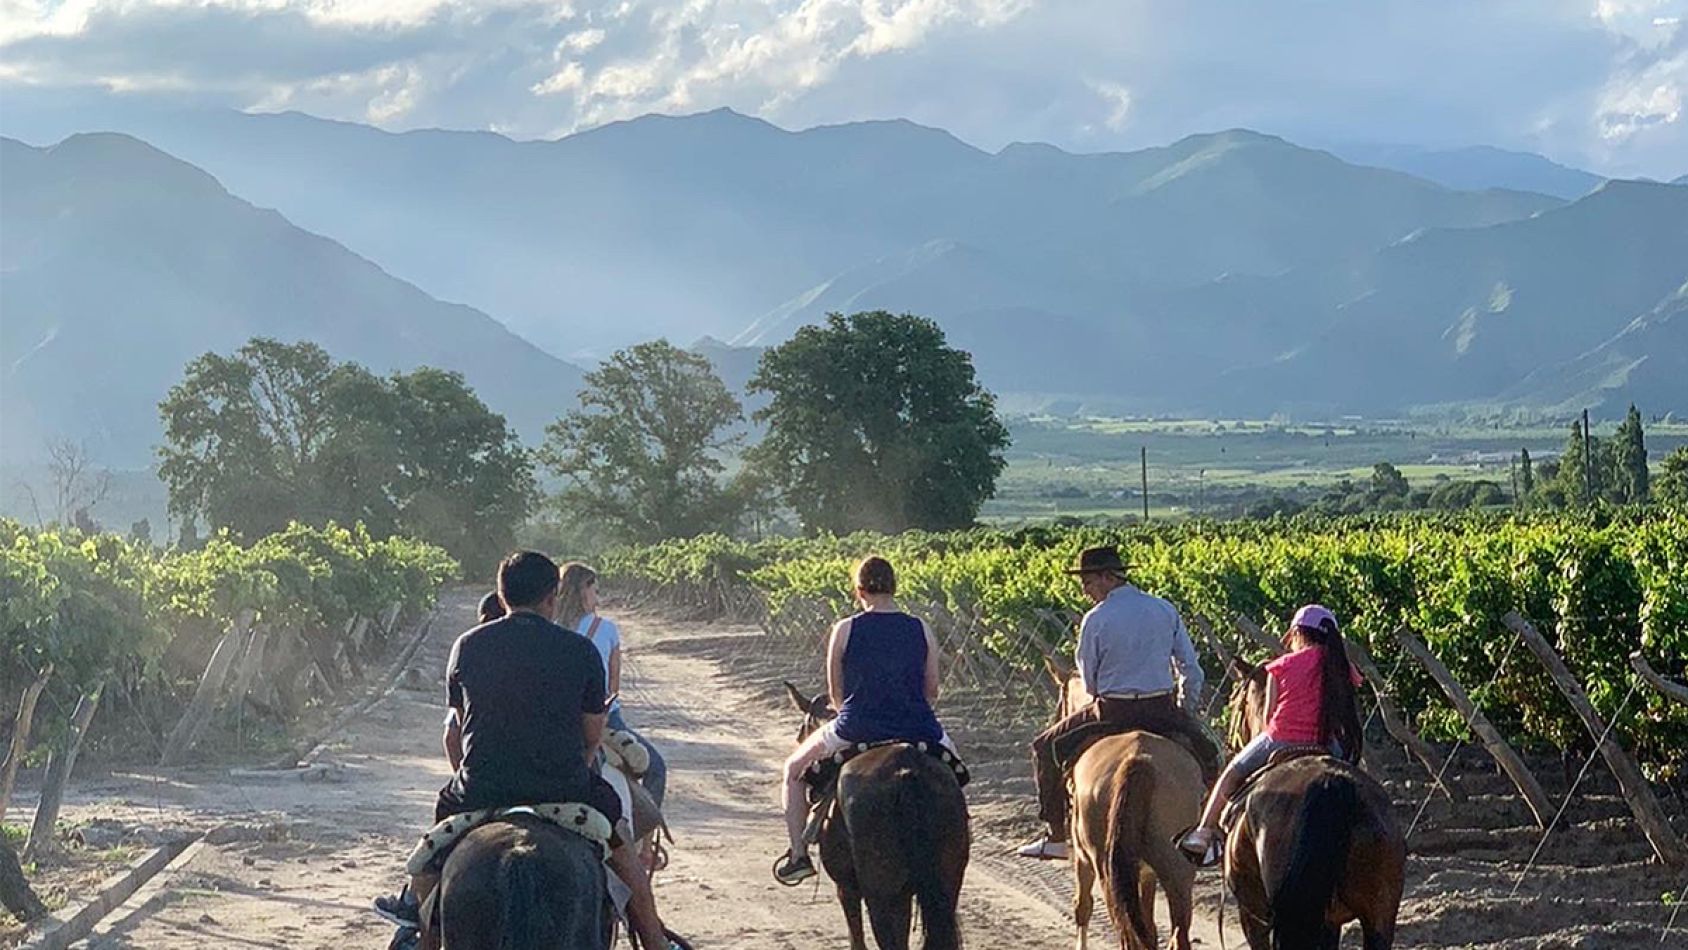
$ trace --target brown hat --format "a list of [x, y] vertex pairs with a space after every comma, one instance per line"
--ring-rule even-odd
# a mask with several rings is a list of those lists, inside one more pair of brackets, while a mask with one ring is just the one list
[[1126, 568], [1116, 548], [1112, 546], [1097, 546], [1082, 550], [1074, 566], [1065, 571], [1069, 574], [1079, 575], [1091, 573], [1112, 573], [1124, 576]]

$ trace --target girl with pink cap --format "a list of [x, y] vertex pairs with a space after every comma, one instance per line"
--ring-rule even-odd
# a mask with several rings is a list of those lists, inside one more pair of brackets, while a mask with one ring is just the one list
[[1335, 756], [1357, 763], [1363, 743], [1354, 690], [1361, 678], [1347, 657], [1335, 616], [1324, 606], [1313, 604], [1298, 609], [1283, 640], [1290, 652], [1265, 664], [1265, 727], [1227, 765], [1210, 794], [1199, 825], [1181, 839], [1178, 846], [1205, 865], [1217, 860], [1219, 820], [1230, 798], [1248, 778], [1266, 766], [1274, 753], [1288, 747], [1315, 745], [1328, 747]]

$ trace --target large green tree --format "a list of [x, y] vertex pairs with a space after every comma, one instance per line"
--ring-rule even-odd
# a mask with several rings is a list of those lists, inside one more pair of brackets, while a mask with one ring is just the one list
[[613, 540], [644, 542], [728, 529], [735, 522], [738, 507], [734, 493], [723, 484], [723, 455], [737, 444], [734, 424], [742, 421], [742, 408], [705, 358], [660, 339], [621, 350], [585, 376], [580, 407], [549, 425], [540, 460], [568, 482], [558, 499], [567, 520], [601, 529]]
[[255, 538], [279, 530], [292, 520], [310, 524], [362, 521], [376, 534], [408, 533], [439, 542], [464, 564], [486, 564], [508, 547], [535, 494], [531, 462], [504, 418], [488, 409], [456, 373], [426, 368], [381, 379], [357, 364], [337, 362], [318, 345], [256, 338], [228, 357], [210, 352], [193, 361], [159, 406], [166, 430], [159, 471], [168, 488], [174, 515]]
[[877, 312], [829, 316], [826, 325], [802, 327], [790, 341], [765, 353], [749, 388], [772, 396], [755, 418], [768, 426], [765, 438], [749, 453], [753, 464], [811, 531], [946, 529], [971, 525], [1003, 469], [1008, 432], [994, 413], [994, 397], [978, 384], [969, 354], [948, 346], [938, 324], [924, 317]]

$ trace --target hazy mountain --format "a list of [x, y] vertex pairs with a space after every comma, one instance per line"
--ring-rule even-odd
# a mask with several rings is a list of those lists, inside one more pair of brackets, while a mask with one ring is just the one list
[[[1613, 181], [1573, 204], [1528, 219], [1481, 228], [1431, 230], [1379, 252], [1350, 278], [1357, 294], [1318, 315], [1329, 324], [1304, 344], [1263, 366], [1232, 374], [1233, 402], [1258, 405], [1263, 397], [1281, 405], [1379, 412], [1422, 404], [1498, 398], [1532, 373], [1596, 349], [1688, 280], [1688, 190], [1656, 183]], [[1654, 392], [1648, 411], [1688, 408], [1688, 376], [1676, 376]], [[1647, 345], [1668, 340], [1671, 333], [1648, 323], [1607, 355], [1647, 356]], [[1314, 283], [1304, 275], [1285, 275], [1284, 300], [1293, 302], [1297, 283]], [[1319, 307], [1317, 288], [1304, 294], [1310, 306]]]
[[[1512, 192], [1461, 193], [1393, 171], [1349, 165], [1330, 155], [1247, 131], [1220, 132], [1134, 153], [1075, 155], [1044, 145], [1015, 145], [993, 154], [907, 121], [869, 122], [791, 132], [723, 110], [686, 117], [647, 116], [548, 142], [514, 142], [489, 133], [431, 132], [397, 134], [295, 114], [253, 115], [222, 112], [112, 116], [168, 151], [211, 171], [234, 191], [335, 239], [430, 293], [479, 307], [555, 354], [593, 353], [653, 336], [777, 341], [778, 333], [745, 330], [753, 324], [792, 327], [817, 311], [799, 302], [818, 293], [890, 302], [903, 292], [941, 320], [981, 307], [1024, 307], [1085, 320], [1117, 318], [1132, 295], [1197, 285], [1224, 275], [1265, 275], [1374, 249], [1421, 228], [1481, 225], [1519, 218], [1557, 204], [1556, 198]], [[950, 298], [957, 278], [983, 260], [1012, 264], [1014, 277]]]
[[1450, 149], [1434, 149], [1417, 146], [1349, 144], [1333, 148], [1334, 153], [1357, 164], [1394, 169], [1456, 189], [1467, 190], [1501, 188], [1535, 192], [1572, 200], [1587, 194], [1606, 179], [1593, 173], [1559, 164], [1538, 154], [1481, 146]]
[[147, 465], [161, 434], [156, 405], [190, 359], [206, 351], [229, 352], [254, 335], [317, 342], [338, 358], [355, 360], [380, 373], [429, 365], [462, 371], [480, 395], [530, 438], [575, 399], [580, 370], [538, 350], [480, 311], [432, 298], [329, 239], [302, 230], [274, 211], [260, 209], [230, 194], [210, 175], [126, 135], [89, 133], [41, 150], [9, 139], [0, 140], [0, 288], [0, 391], [6, 460], [16, 463], [38, 453], [47, 437], [86, 440], [99, 463], [116, 466]]
[[1509, 401], [1566, 411], [1588, 407], [1611, 415], [1624, 411], [1632, 401], [1650, 411], [1688, 411], [1684, 380], [1688, 380], [1688, 282], [1684, 284], [1655, 308], [1632, 322], [1617, 335], [1575, 359], [1534, 371], [1503, 395]]
[[1688, 185], [1688, 173], [1673, 180], [1672, 184], [1681, 185]]

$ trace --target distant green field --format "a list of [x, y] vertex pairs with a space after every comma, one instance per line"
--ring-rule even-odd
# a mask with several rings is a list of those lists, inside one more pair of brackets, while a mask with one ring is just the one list
[[[1568, 427], [1548, 426], [1489, 427], [1396, 420], [1341, 419], [1325, 424], [1263, 420], [1206, 420], [1027, 416], [1009, 419], [1013, 442], [996, 495], [984, 508], [983, 518], [995, 523], [1058, 517], [1090, 518], [1141, 514], [1139, 451], [1147, 448], [1151, 518], [1203, 514], [1218, 517], [1234, 515], [1253, 502], [1277, 493], [1308, 501], [1344, 478], [1365, 481], [1378, 461], [1393, 462], [1415, 487], [1430, 487], [1442, 480], [1487, 479], [1508, 487], [1518, 450], [1527, 448], [1538, 463], [1556, 457], [1568, 436]], [[1650, 454], [1656, 462], [1674, 447], [1688, 443], [1688, 422], [1653, 422], [1647, 428]], [[1614, 424], [1597, 425], [1595, 435], [1609, 435]]]

